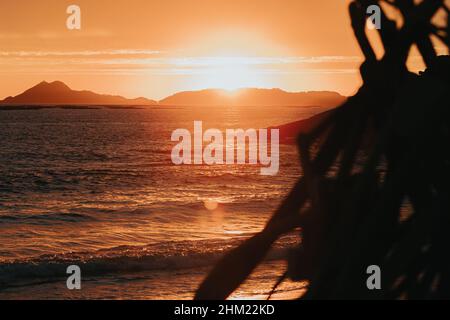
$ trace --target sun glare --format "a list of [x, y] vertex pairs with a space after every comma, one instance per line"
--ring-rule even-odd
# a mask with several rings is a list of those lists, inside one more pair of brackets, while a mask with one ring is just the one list
[[212, 58], [205, 58], [204, 64], [201, 66], [200, 71], [197, 75], [198, 77], [197, 86], [205, 88], [219, 88], [231, 91], [245, 87], [263, 87], [265, 82], [264, 78], [259, 71], [254, 60], [258, 58], [236, 57], [214, 57]]

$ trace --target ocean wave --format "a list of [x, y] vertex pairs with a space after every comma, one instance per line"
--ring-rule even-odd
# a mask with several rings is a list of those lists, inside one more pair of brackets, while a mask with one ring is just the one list
[[[175, 270], [211, 266], [227, 251], [241, 243], [244, 237], [229, 239], [218, 239], [191, 241], [175, 241], [143, 246], [123, 246], [99, 250], [92, 252], [82, 252], [51, 255], [43, 255], [37, 258], [17, 260], [0, 263], [0, 290], [12, 287], [31, 285], [37, 282], [56, 281], [67, 277], [66, 270], [69, 265], [79, 265], [82, 276], [90, 277], [116, 273], [135, 272], [154, 270]], [[289, 249], [297, 242], [296, 237], [290, 236], [281, 239], [267, 257], [268, 260], [278, 260], [285, 257]]]
[[42, 224], [46, 224], [63, 223], [70, 222], [93, 221], [97, 220], [91, 216], [83, 214], [77, 213], [52, 213], [50, 214], [14, 214], [0, 215], [0, 224], [5, 223], [25, 223], [34, 224], [34, 223], [42, 225]]

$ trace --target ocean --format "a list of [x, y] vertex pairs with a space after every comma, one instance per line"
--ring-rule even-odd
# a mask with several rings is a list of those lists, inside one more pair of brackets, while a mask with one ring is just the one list
[[[296, 146], [280, 145], [280, 170], [276, 176], [261, 176], [258, 165], [174, 165], [169, 155], [176, 142], [171, 142], [171, 133], [180, 127], [193, 131], [193, 121], [202, 120], [204, 129], [264, 128], [306, 118], [325, 110], [317, 107], [152, 107], [126, 109], [93, 106], [85, 109], [67, 108], [47, 108], [31, 110], [0, 110], [0, 299], [191, 299], [199, 283], [223, 253], [260, 230], [300, 175], [300, 170]], [[296, 233], [284, 236], [269, 255], [267, 260], [232, 298], [265, 298], [286, 266], [283, 260], [288, 250], [299, 241]], [[82, 274], [82, 290], [68, 290], [66, 286], [66, 267], [73, 264], [80, 266]], [[274, 298], [286, 298], [301, 291], [305, 284], [286, 281], [277, 291]]]

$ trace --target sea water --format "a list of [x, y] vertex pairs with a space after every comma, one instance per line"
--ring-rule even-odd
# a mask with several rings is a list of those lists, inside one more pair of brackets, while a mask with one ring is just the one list
[[[173, 165], [170, 156], [172, 148], [171, 133], [178, 128], [189, 128], [195, 120], [202, 120], [205, 126], [222, 130], [237, 128], [264, 128], [306, 118], [324, 110], [316, 107], [149, 107], [126, 109], [101, 107], [82, 109], [61, 108], [26, 110], [0, 110], [0, 298], [98, 298], [189, 299], [204, 276], [222, 254], [260, 230], [301, 174], [296, 147], [292, 145], [280, 145], [280, 171], [274, 176], [259, 175], [259, 165]], [[235, 298], [264, 297], [286, 266], [282, 260], [286, 251], [298, 241], [297, 234], [291, 234], [280, 240], [265, 266], [261, 266], [245, 286], [235, 294]], [[73, 264], [79, 265], [82, 271], [82, 290], [69, 291], [65, 286], [66, 267]], [[279, 294], [301, 288], [302, 284], [286, 283]]]

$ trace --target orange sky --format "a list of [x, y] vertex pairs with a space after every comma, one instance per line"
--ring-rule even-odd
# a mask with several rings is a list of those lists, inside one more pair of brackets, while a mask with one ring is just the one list
[[[36, 1], [0, 1], [0, 98], [17, 94], [40, 81], [62, 80], [75, 89], [89, 89], [102, 93], [120, 94], [129, 97], [143, 96], [158, 99], [177, 91], [214, 87], [278, 87], [291, 91], [316, 90], [334, 90], [350, 95], [358, 86], [359, 76], [356, 68], [361, 61], [361, 55], [352, 34], [347, 13], [348, 0], [96, 0], [40, 0]], [[66, 25], [66, 7], [74, 3], [81, 7], [81, 30], [67, 30]]]

